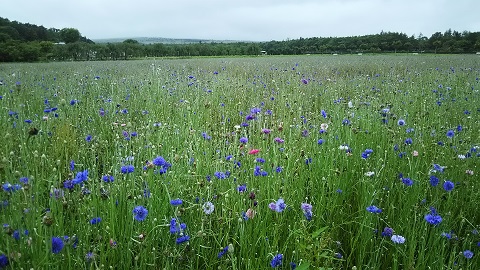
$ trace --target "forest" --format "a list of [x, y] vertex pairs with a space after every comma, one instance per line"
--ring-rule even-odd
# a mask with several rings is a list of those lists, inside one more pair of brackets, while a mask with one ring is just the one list
[[283, 40], [284, 41], [211, 43], [200, 42], [192, 44], [166, 44], [160, 43], [144, 44], [134, 39], [127, 39], [122, 42], [112, 43], [96, 43], [86, 37], [82, 36], [79, 30], [74, 28], [65, 28], [61, 29], [51, 28], [13, 21], [0, 17], [0, 62], [72, 61], [109, 60], [123, 60], [150, 57], [173, 57], [261, 55], [259, 54], [280, 55], [322, 54], [392, 53], [431, 53], [452, 54], [475, 53], [480, 51], [480, 32], [458, 31], [449, 29], [444, 32], [437, 32], [428, 37], [421, 34], [417, 36], [394, 32], [382, 32], [378, 34], [344, 37], [314, 37]]

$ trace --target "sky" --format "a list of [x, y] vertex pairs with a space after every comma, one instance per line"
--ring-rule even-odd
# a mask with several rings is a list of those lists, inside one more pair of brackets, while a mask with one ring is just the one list
[[169, 1], [157, 0], [1, 0], [0, 17], [6, 18], [12, 21], [42, 25], [47, 28], [77, 28], [82, 35], [90, 39], [149, 37], [207, 39], [212, 40], [275, 41], [313, 37], [340, 37], [376, 34], [382, 32], [399, 32], [418, 37], [419, 33], [429, 38], [435, 32], [444, 32], [449, 29], [461, 32], [465, 31], [476, 32], [480, 31], [480, 17], [478, 13], [480, 5], [479, 0], [434, 0], [242, 0], [238, 1], [220, 0], [173, 0]]

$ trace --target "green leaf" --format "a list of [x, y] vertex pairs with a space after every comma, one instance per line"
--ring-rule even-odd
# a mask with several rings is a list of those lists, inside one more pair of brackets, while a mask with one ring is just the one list
[[328, 228], [328, 226], [324, 226], [326, 227], [323, 227], [319, 229], [312, 234], [312, 238], [316, 238], [317, 237], [322, 233]]
[[302, 270], [309, 269], [310, 263], [308, 262], [303, 262], [303, 263], [297, 266], [296, 270]]

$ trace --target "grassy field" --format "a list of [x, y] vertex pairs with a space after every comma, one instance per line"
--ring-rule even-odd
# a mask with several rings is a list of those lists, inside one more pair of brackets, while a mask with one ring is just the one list
[[0, 268], [13, 269], [326, 269], [478, 269], [480, 264], [480, 177], [480, 57], [473, 55], [352, 55], [348, 56], [315, 56], [193, 59], [155, 59], [135, 61], [27, 64], [0, 64], [0, 125], [2, 142], [0, 146], [0, 221], [3, 225], [0, 240]]

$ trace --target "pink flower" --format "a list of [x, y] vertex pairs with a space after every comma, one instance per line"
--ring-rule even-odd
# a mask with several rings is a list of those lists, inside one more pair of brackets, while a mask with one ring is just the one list
[[253, 209], [249, 208], [246, 212], [246, 216], [250, 219], [253, 219], [256, 213]]
[[419, 155], [418, 151], [414, 150], [412, 153], [413, 156], [416, 157]]
[[260, 150], [258, 149], [253, 149], [249, 151], [248, 154], [253, 155], [254, 155], [260, 152]]

